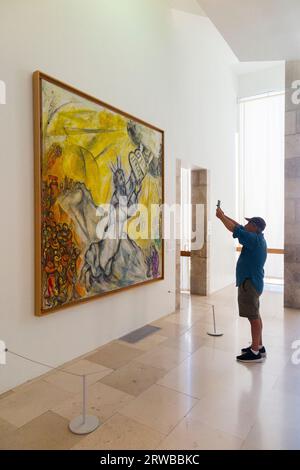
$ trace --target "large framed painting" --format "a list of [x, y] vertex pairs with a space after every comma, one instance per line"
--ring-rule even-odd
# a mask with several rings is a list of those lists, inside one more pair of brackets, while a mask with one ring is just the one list
[[81, 302], [97, 299], [102, 296], [163, 279], [164, 273], [164, 246], [162, 232], [163, 218], [161, 208], [164, 201], [164, 132], [156, 127], [102, 102], [97, 99], [40, 72], [35, 72], [33, 76], [34, 90], [35, 142], [35, 201], [36, 251], [35, 314], [41, 316]]

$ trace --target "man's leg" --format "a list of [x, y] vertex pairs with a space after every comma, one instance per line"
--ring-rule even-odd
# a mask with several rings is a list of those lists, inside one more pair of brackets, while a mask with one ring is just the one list
[[260, 317], [258, 319], [252, 320], [249, 319], [251, 326], [252, 344], [251, 348], [255, 351], [259, 351], [259, 346], [262, 345], [262, 321]]
[[259, 317], [260, 321], [261, 328], [260, 341], [259, 345], [262, 346], [263, 346], [262, 332], [263, 328], [263, 323], [261, 317]]

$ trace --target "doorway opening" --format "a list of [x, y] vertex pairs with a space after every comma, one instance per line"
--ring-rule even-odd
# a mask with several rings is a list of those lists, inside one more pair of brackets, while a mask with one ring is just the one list
[[[206, 296], [209, 290], [208, 255], [208, 243], [207, 230], [208, 224], [207, 220], [208, 214], [208, 173], [206, 169], [194, 168], [181, 168], [181, 210], [180, 219], [181, 231], [180, 254], [180, 292]], [[194, 238], [202, 239], [203, 243], [199, 246], [193, 249], [192, 242]], [[197, 206], [201, 206], [203, 210], [201, 211], [202, 217], [197, 219]]]
[[191, 169], [181, 168], [181, 244], [180, 248], [181, 252], [180, 259], [180, 291], [183, 293], [190, 293], [191, 258], [191, 225], [192, 221], [191, 206]]

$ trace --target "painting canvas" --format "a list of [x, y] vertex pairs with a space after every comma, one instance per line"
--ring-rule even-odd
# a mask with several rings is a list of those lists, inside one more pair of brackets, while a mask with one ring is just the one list
[[[40, 72], [34, 72], [35, 141], [36, 289], [36, 315], [44, 315], [71, 305], [92, 299], [127, 288], [162, 279], [164, 249], [162, 235], [162, 212], [156, 209], [163, 205], [164, 135], [163, 131]], [[153, 230], [153, 213], [156, 222]]]

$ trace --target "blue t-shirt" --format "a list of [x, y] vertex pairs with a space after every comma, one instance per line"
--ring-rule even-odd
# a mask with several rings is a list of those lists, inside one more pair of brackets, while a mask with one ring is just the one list
[[245, 279], [249, 278], [252, 282], [255, 288], [260, 295], [263, 291], [264, 283], [264, 266], [267, 256], [267, 245], [263, 233], [255, 233], [246, 231], [243, 226], [237, 225], [233, 232], [233, 238], [237, 238], [239, 242], [243, 247], [236, 266], [236, 285], [239, 286], [243, 283]]

